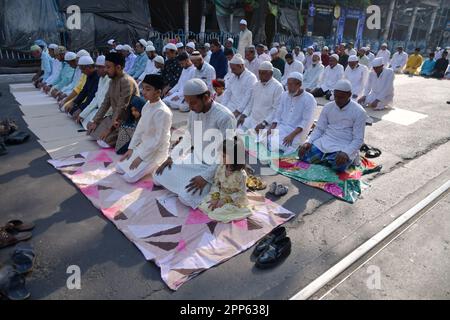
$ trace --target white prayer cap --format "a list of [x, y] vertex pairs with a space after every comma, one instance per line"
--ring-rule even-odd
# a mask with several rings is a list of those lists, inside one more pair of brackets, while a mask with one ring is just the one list
[[230, 64], [239, 65], [244, 65], [245, 63], [245, 62], [240, 54], [235, 54], [237, 55], [234, 55], [230, 62]]
[[317, 56], [321, 58], [321, 52], [315, 52], [314, 51], [313, 56]]
[[295, 79], [300, 81], [303, 82], [303, 75], [301, 73], [297, 72], [293, 72], [289, 74], [288, 79]]
[[226, 40], [232, 43], [234, 43], [234, 39], [233, 38], [229, 38]]
[[264, 61], [264, 62], [260, 64], [259, 69], [261, 71], [273, 71], [273, 67], [272, 63], [268, 61]]
[[96, 60], [95, 65], [100, 66], [105, 66], [105, 56], [103, 55], [99, 55], [101, 56], [98, 56]]
[[177, 46], [175, 44], [171, 43], [170, 43], [166, 45], [166, 50], [170, 50], [177, 51]]
[[203, 80], [196, 78], [191, 80], [188, 80], [184, 87], [184, 92], [183, 92], [185, 96], [197, 96], [203, 94], [209, 90], [206, 84]]
[[336, 84], [334, 90], [345, 92], [352, 92], [352, 85], [349, 80], [344, 79], [340, 79]]
[[146, 47], [146, 52], [152, 52], [156, 51], [155, 47], [151, 45], [150, 45]]
[[113, 45], [115, 41], [116, 40], [112, 39], [107, 42], [108, 44], [109, 45]]
[[355, 55], [351, 55], [348, 60], [348, 62], [359, 62], [359, 58]]
[[31, 45], [30, 51], [34, 52], [35, 51], [42, 51], [41, 47], [40, 47], [37, 45], [33, 45], [32, 47]]
[[310, 49], [314, 50], [314, 47], [312, 46], [310, 46], [306, 49]]
[[332, 58], [333, 58], [337, 61], [339, 61], [339, 56], [336, 54], [334, 54], [329, 57]]
[[142, 39], [141, 39], [138, 41], [144, 48], [148, 46], [146, 45], [148, 45], [146, 40]]
[[153, 46], [154, 45], [152, 41], [150, 40], [147, 41], [147, 46]]
[[79, 66], [83, 66], [94, 65], [94, 63], [93, 59], [89, 56], [83, 56], [79, 58], [78, 64]]
[[368, 47], [363, 47], [359, 49], [362, 50], [363, 50], [367, 52], [368, 51], [369, 51]]
[[180, 42], [176, 44], [176, 46], [179, 50], [179, 48], [183, 48], [184, 46], [184, 44]]
[[384, 65], [384, 62], [382, 57], [378, 57], [380, 58], [375, 58], [372, 63], [372, 67], [380, 67]]
[[275, 48], [275, 47], [270, 50], [270, 55], [274, 55], [278, 53], [279, 52], [277, 48]]
[[274, 47], [278, 47], [281, 45], [277, 42], [274, 42], [272, 46]]
[[247, 21], [244, 19], [243, 18], [240, 22], [241, 25], [247, 25]]
[[58, 48], [58, 45], [54, 44], [51, 44], [47, 47], [50, 49], [54, 49], [53, 50]]
[[325, 47], [324, 45], [323, 50], [325, 50], [329, 51], [329, 49], [326, 45]]
[[84, 56], [90, 56], [89, 52], [85, 51], [87, 50], [81, 49], [83, 50], [78, 51], [77, 55], [76, 53], [77, 58], [80, 58]]
[[156, 63], [164, 64], [164, 58], [162, 56], [158, 56], [156, 57], [155, 57], [153, 61]]
[[206, 43], [203, 45], [207, 48], [210, 48], [210, 43]]
[[380, 46], [384, 47], [383, 46], [387, 47], [388, 46], [387, 43], [384, 43]]
[[190, 43], [187, 43], [186, 47], [188, 47], [194, 50], [195, 50], [195, 44], [192, 42], [188, 42]]
[[130, 45], [127, 44], [122, 46], [122, 50], [125, 51], [132, 52], [133, 50]]
[[116, 50], [119, 51], [124, 50], [123, 46], [119, 44], [119, 45], [116, 46]]
[[77, 57], [76, 53], [72, 52], [70, 52], [70, 51], [66, 53], [64, 58], [66, 62], [67, 61], [72, 61], [76, 59]]

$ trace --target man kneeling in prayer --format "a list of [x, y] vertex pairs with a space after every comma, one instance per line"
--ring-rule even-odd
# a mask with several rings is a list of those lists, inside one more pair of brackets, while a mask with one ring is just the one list
[[365, 130], [367, 115], [364, 109], [357, 103], [351, 99], [352, 93], [352, 88], [351, 83], [347, 80], [340, 80], [336, 85], [334, 93], [336, 100], [325, 105], [316, 127], [307, 141], [299, 150], [299, 156], [300, 160], [311, 164], [320, 164], [329, 166], [334, 170], [338, 172], [344, 172], [353, 164], [359, 164], [359, 151], [364, 142]]
[[159, 75], [147, 75], [143, 81], [143, 94], [147, 102], [142, 110], [142, 114], [129, 146], [129, 149], [120, 161], [116, 167], [117, 172], [123, 175], [124, 180], [129, 183], [133, 183], [137, 182], [144, 177], [155, 172], [158, 167], [167, 159], [170, 143], [172, 120], [172, 113], [170, 109], [160, 98], [164, 85], [163, 77]]

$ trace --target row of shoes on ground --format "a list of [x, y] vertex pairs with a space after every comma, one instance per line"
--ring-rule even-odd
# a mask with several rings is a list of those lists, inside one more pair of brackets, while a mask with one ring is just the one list
[[274, 229], [271, 233], [264, 237], [256, 246], [254, 250], [252, 255], [256, 258], [255, 267], [262, 269], [266, 269], [271, 268], [277, 265], [286, 259], [290, 255], [291, 251], [291, 241], [289, 237], [287, 237], [286, 229], [283, 227], [279, 227]]
[[281, 184], [276, 184], [278, 183], [274, 182], [270, 185], [268, 193], [276, 196], [279, 197], [286, 195], [289, 191], [289, 189], [288, 187]]
[[20, 220], [12, 220], [7, 222], [4, 226], [0, 227], [0, 249], [14, 245], [20, 242], [29, 240], [32, 236], [31, 230], [33, 230], [35, 226], [34, 223], [26, 223]]

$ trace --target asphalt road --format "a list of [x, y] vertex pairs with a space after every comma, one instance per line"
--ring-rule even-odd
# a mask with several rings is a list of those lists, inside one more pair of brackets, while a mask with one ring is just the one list
[[[384, 166], [383, 172], [370, 177], [371, 186], [357, 203], [352, 205], [338, 201], [322, 192], [291, 181], [281, 176], [267, 177], [267, 182], [278, 180], [290, 186], [290, 194], [276, 202], [299, 215], [286, 226], [293, 243], [292, 254], [283, 264], [273, 270], [263, 271], [255, 269], [249, 251], [203, 273], [174, 292], [170, 291], [161, 280], [158, 267], [144, 260], [141, 254], [112, 224], [107, 221], [74, 186], [47, 163], [49, 157], [33, 137], [27, 144], [9, 148], [9, 155], [0, 158], [0, 223], [16, 218], [35, 222], [37, 226], [31, 241], [37, 253], [36, 269], [26, 281], [34, 299], [287, 299], [293, 295], [378, 231], [450, 178], [450, 106], [446, 104], [450, 97], [450, 82], [400, 76], [396, 80], [396, 92], [395, 105], [399, 108], [427, 115], [427, 117], [407, 127], [390, 121], [378, 121], [367, 129], [366, 143], [382, 149], [383, 155], [376, 161]], [[20, 82], [18, 77], [0, 76], [0, 117], [8, 116], [16, 118], [21, 126], [26, 129], [17, 104], [9, 91], [8, 84]], [[66, 285], [68, 266], [78, 265], [82, 271], [81, 290], [69, 290]], [[0, 264], [8, 263], [10, 249], [2, 249], [0, 253]]]

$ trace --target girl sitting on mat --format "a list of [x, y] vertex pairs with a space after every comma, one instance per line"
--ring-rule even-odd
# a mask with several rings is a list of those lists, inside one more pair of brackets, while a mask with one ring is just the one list
[[135, 131], [139, 121], [141, 117], [142, 109], [146, 103], [145, 99], [141, 97], [133, 96], [130, 103], [129, 107], [127, 108], [128, 112], [128, 117], [126, 121], [121, 125], [118, 133], [118, 137], [115, 148], [117, 155], [124, 155], [128, 151], [130, 143]]
[[252, 214], [252, 212], [249, 207], [246, 184], [247, 176], [245, 169], [245, 151], [243, 143], [238, 137], [233, 140], [227, 140], [223, 142], [222, 151], [222, 157], [223, 163], [218, 166], [210, 193], [203, 201], [199, 208], [213, 220], [221, 222], [228, 223], [232, 221], [244, 219]]

